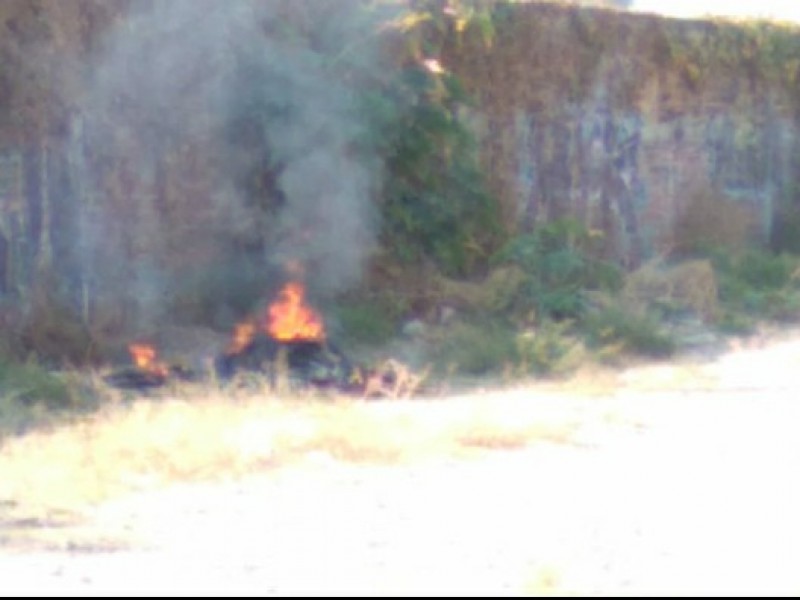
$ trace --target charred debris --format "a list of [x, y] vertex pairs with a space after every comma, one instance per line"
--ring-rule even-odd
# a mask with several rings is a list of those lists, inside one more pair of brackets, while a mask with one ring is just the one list
[[167, 363], [154, 360], [144, 364], [133, 355], [133, 364], [116, 369], [105, 375], [103, 379], [109, 385], [118, 389], [145, 392], [185, 382], [215, 382], [233, 385], [243, 377], [252, 376], [262, 377], [273, 390], [308, 390], [325, 391], [365, 398], [393, 398], [410, 396], [417, 391], [427, 375], [414, 373], [405, 365], [393, 359], [386, 360], [371, 368], [353, 362], [334, 344], [328, 341], [306, 340], [281, 341], [259, 332], [248, 344], [234, 352], [227, 351], [214, 358], [211, 365], [204, 369], [193, 368], [177, 363]]
[[290, 385], [323, 389], [333, 389], [344, 392], [357, 392], [364, 377], [364, 368], [353, 364], [336, 346], [327, 341], [304, 340], [280, 341], [259, 332], [244, 346], [233, 351], [229, 350], [214, 358], [208, 368], [188, 367], [178, 363], [159, 362], [154, 353], [151, 360], [142, 360], [138, 358], [133, 344], [131, 352], [134, 364], [117, 369], [105, 376], [105, 381], [111, 386], [122, 389], [144, 390], [162, 387], [175, 382], [192, 382], [209, 381], [232, 382], [239, 374], [259, 374], [264, 376], [271, 385], [278, 386], [282, 377], [286, 377]]
[[132, 364], [112, 371], [104, 377], [106, 384], [119, 389], [146, 391], [181, 382], [206, 382], [235, 383], [248, 374], [262, 376], [275, 391], [288, 391], [301, 389], [324, 390], [365, 397], [389, 397], [408, 396], [414, 393], [425, 377], [413, 373], [403, 364], [390, 359], [373, 368], [354, 364], [337, 346], [327, 339], [321, 315], [305, 303], [303, 285], [290, 281], [281, 291], [277, 298], [261, 316], [246, 320], [236, 325], [227, 348], [207, 365], [193, 367], [161, 360], [155, 347], [144, 343], [131, 344], [129, 348]]

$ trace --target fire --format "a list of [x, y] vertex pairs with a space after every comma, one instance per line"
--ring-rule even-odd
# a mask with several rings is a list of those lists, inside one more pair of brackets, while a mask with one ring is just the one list
[[267, 333], [275, 339], [282, 341], [295, 341], [299, 340], [320, 341], [325, 338], [324, 324], [320, 315], [313, 309], [305, 304], [305, 290], [302, 284], [298, 282], [289, 282], [281, 291], [277, 301], [270, 305], [268, 313]]
[[322, 341], [325, 337], [325, 331], [322, 318], [316, 311], [305, 303], [305, 288], [300, 282], [291, 282], [286, 284], [279, 294], [278, 299], [269, 306], [262, 320], [249, 319], [236, 324], [226, 351], [227, 355], [234, 355], [244, 351], [256, 336], [260, 327], [264, 333], [276, 340], [285, 342], [296, 341]]
[[256, 332], [256, 324], [251, 321], [246, 321], [237, 324], [234, 329], [234, 332], [230, 343], [227, 350], [228, 354], [236, 354], [242, 351], [248, 346], [255, 336]]
[[163, 363], [157, 360], [157, 352], [153, 346], [146, 344], [135, 343], [130, 344], [128, 348], [132, 359], [135, 365], [140, 369], [158, 376], [166, 377], [169, 373], [168, 367]]

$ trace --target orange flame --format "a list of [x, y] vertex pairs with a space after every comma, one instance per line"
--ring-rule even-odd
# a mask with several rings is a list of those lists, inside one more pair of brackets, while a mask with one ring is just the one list
[[166, 377], [169, 373], [168, 367], [163, 363], [157, 360], [157, 352], [152, 345], [135, 343], [129, 345], [128, 348], [134, 363], [138, 368], [155, 375]]
[[320, 341], [325, 338], [324, 324], [320, 315], [310, 307], [306, 305], [304, 300], [305, 290], [302, 284], [298, 282], [290, 282], [281, 290], [278, 300], [269, 306], [269, 319], [266, 332], [274, 338], [281, 341], [297, 341], [301, 340]]
[[260, 326], [265, 334], [279, 341], [322, 341], [325, 337], [325, 331], [322, 318], [316, 311], [305, 303], [305, 290], [302, 284], [298, 282], [290, 282], [284, 286], [279, 295], [277, 300], [270, 305], [261, 323], [253, 319], [248, 319], [236, 324], [226, 351], [227, 355], [235, 355], [245, 350], [255, 337]]
[[235, 325], [233, 335], [227, 349], [227, 354], [237, 354], [243, 351], [254, 338], [256, 333], [256, 325], [251, 321], [245, 321]]

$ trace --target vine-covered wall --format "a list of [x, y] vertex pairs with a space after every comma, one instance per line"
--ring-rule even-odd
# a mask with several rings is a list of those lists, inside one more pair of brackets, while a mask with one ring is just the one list
[[800, 106], [800, 30], [769, 24], [670, 20], [652, 16], [534, 3], [497, 3], [492, 10], [494, 33], [487, 44], [486, 36], [471, 31], [451, 38], [446, 59], [477, 100], [469, 116], [481, 141], [484, 167], [494, 193], [501, 198], [509, 229], [527, 231], [536, 223], [565, 215], [576, 216], [605, 234], [607, 254], [633, 266], [651, 255], [673, 251], [673, 228], [683, 210], [699, 197], [715, 196], [724, 212], [728, 202], [749, 209], [755, 222], [754, 238], [768, 238], [777, 207], [796, 202], [800, 160], [798, 125]]

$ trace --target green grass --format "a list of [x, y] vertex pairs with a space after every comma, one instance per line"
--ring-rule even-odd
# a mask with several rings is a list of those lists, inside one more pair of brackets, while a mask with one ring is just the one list
[[79, 384], [76, 374], [54, 374], [34, 362], [18, 363], [6, 360], [0, 362], [0, 440], [4, 435], [24, 432], [35, 426], [50, 423], [71, 413], [79, 413], [97, 406], [97, 397], [86, 385]]
[[800, 320], [800, 257], [786, 253], [778, 254], [763, 250], [750, 249], [746, 253], [736, 254], [719, 252], [715, 254], [713, 260], [719, 283], [720, 302], [729, 314], [739, 314], [751, 316], [759, 320], [767, 320], [789, 322]]

